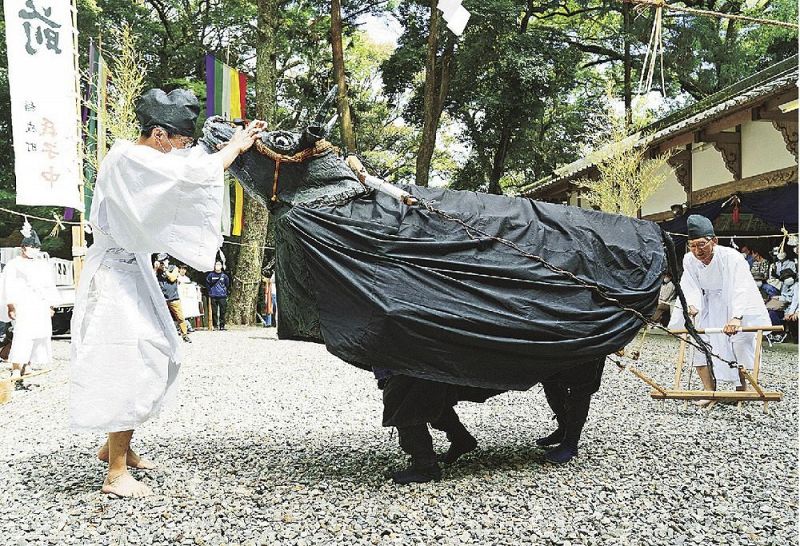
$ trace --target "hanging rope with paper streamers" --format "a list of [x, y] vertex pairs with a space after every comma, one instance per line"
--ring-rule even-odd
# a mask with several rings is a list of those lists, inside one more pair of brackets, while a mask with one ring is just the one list
[[66, 227], [64, 226], [60, 217], [57, 213], [53, 212], [52, 214], [54, 219], [55, 224], [47, 237], [57, 238], [62, 230]]
[[779, 247], [779, 251], [780, 253], [784, 253], [785, 251], [785, 247], [789, 238], [789, 234], [784, 225], [781, 230], [783, 235], [783, 239], [782, 240]]
[[24, 217], [24, 221], [23, 226], [20, 231], [20, 232], [24, 238], [27, 238], [31, 237], [32, 233], [32, 227], [30, 223], [29, 222], [27, 217]]
[[[640, 97], [650, 91], [656, 68], [656, 65], [660, 59], [660, 70], [662, 95], [666, 96], [666, 91], [664, 75], [664, 67], [663, 56], [664, 50], [662, 33], [663, 9], [663, 5], [657, 5], [655, 11], [653, 26], [651, 32], [649, 41], [638, 86], [637, 93]], [[644, 10], [645, 6], [637, 6], [633, 9], [640, 12]]]
[[[0, 207], [0, 212], [4, 212], [10, 214], [26, 218], [29, 218], [41, 221], [48, 222], [54, 222], [54, 220], [50, 218], [41, 217], [19, 212], [12, 210]], [[66, 221], [59, 219], [59, 222], [62, 226], [67, 225], [81, 225], [77, 222]]]

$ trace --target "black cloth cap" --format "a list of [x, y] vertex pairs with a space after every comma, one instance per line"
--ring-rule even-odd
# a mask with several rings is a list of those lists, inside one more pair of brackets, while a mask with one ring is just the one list
[[171, 133], [186, 136], [193, 136], [195, 131], [195, 124], [200, 111], [200, 105], [196, 97], [191, 91], [183, 89], [175, 89], [168, 94], [157, 88], [153, 88], [144, 93], [137, 102], [135, 111], [142, 130], [146, 130], [156, 126], [162, 127]]
[[779, 280], [784, 281], [789, 278], [796, 278], [796, 275], [794, 271], [790, 269], [783, 269], [780, 274]]
[[21, 242], [20, 246], [37, 248], [41, 248], [41, 242], [39, 236], [35, 230], [31, 229], [31, 232], [29, 236], [23, 238], [22, 242]]
[[705, 237], [714, 237], [715, 235], [713, 224], [709, 219], [702, 215], [692, 214], [687, 218], [687, 225], [688, 239], [690, 240]]

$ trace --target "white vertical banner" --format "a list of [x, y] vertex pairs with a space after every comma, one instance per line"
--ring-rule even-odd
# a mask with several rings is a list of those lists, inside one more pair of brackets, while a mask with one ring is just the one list
[[15, 157], [16, 203], [22, 205], [39, 205], [71, 207], [82, 211], [84, 207], [80, 195], [81, 178], [79, 97], [76, 82], [77, 73], [71, 0], [3, 0], [8, 59], [8, 69]]

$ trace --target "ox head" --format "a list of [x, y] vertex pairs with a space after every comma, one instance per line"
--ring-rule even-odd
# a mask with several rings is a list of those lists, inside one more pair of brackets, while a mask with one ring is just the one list
[[[325, 135], [324, 127], [313, 125], [299, 131], [265, 131], [260, 136], [260, 143], [238, 157], [230, 168], [230, 172], [235, 176], [250, 195], [258, 199], [266, 206], [273, 208], [280, 204], [293, 206], [299, 204], [311, 206], [342, 204], [367, 192], [353, 172], [331, 147], [321, 145]], [[235, 124], [215, 115], [207, 119], [204, 125], [201, 143], [210, 154], [230, 140], [236, 128]]]

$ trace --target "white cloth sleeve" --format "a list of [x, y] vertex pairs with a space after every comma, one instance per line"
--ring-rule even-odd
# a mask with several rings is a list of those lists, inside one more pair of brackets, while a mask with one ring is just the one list
[[210, 155], [199, 149], [193, 149], [187, 157], [161, 153], [146, 146], [131, 145], [123, 150], [119, 158], [100, 173], [103, 183], [103, 194], [109, 227], [115, 241], [128, 251], [136, 253], [166, 252], [195, 269], [208, 270], [213, 268], [216, 252], [222, 243], [220, 225], [223, 191], [223, 163], [217, 155]]
[[729, 320], [733, 317], [742, 317], [745, 315], [756, 314], [760, 311], [758, 303], [763, 308], [763, 301], [758, 293], [757, 304], [754, 301], [754, 292], [759, 293], [744, 257], [736, 256], [728, 261], [732, 268], [731, 277], [731, 283], [732, 293], [730, 294], [731, 302], [730, 308], [732, 315], [725, 320]]

